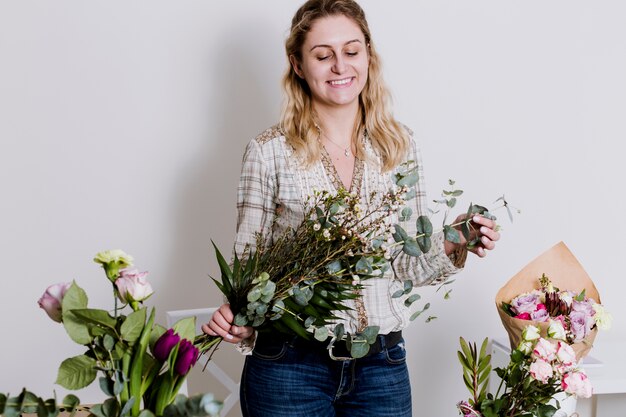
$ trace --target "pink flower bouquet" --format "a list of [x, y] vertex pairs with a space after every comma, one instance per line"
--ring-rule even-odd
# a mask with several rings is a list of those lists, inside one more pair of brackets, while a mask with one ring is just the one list
[[600, 296], [593, 282], [580, 264], [564, 243], [560, 242], [528, 264], [502, 287], [496, 295], [496, 306], [503, 324], [508, 333], [512, 350], [516, 348], [523, 339], [522, 332], [531, 323], [540, 329], [541, 337], [564, 342], [572, 346], [578, 361], [588, 354], [593, 345], [598, 328], [607, 328], [611, 319], [600, 303]]

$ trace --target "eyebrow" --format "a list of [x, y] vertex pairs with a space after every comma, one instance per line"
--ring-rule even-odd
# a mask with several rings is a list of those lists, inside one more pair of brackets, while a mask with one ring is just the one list
[[[318, 45], [314, 45], [312, 48], [311, 47], [309, 52], [313, 51], [314, 49], [319, 47], [328, 48], [332, 48], [332, 46], [330, 45], [324, 44], [320, 44]], [[358, 39], [354, 39], [347, 42], [343, 45], [344, 47], [352, 43], [356, 42], [360, 43], [362, 42]]]

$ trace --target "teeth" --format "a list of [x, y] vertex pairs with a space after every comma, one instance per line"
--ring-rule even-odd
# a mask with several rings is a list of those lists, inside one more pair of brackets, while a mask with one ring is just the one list
[[333, 85], [344, 85], [350, 82], [352, 78], [346, 78], [346, 79], [334, 81], [330, 81], [330, 84]]

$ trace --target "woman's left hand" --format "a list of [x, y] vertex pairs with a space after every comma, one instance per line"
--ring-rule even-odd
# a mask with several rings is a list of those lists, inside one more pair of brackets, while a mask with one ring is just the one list
[[[470, 223], [470, 229], [469, 240], [471, 241], [477, 238], [479, 239], [477, 244], [467, 249], [471, 252], [482, 258], [487, 255], [487, 250], [493, 250], [496, 246], [495, 242], [500, 239], [500, 234], [497, 230], [497, 226], [496, 222], [481, 215], [474, 214]], [[459, 233], [461, 242], [456, 244], [451, 242], [446, 241], [445, 244], [447, 254], [451, 253], [460, 245], [467, 246], [467, 241], [459, 229]], [[465, 215], [459, 215], [455, 221], [455, 223], [460, 223], [464, 222], [466, 218]]]

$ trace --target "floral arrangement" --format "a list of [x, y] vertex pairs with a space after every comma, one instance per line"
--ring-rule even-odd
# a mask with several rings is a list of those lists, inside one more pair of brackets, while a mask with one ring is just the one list
[[611, 326], [612, 317], [601, 304], [587, 296], [584, 289], [579, 293], [569, 290], [560, 291], [544, 273], [539, 279], [540, 289], [522, 294], [512, 299], [510, 303], [502, 303], [501, 307], [509, 316], [522, 320], [531, 320], [537, 322], [548, 323], [547, 336], [553, 339], [561, 340], [570, 344], [581, 342], [589, 335], [594, 328], [607, 329]]
[[[98, 375], [100, 388], [109, 397], [103, 403], [83, 408], [75, 395], [66, 396], [59, 404], [54, 398], [45, 400], [24, 389], [20, 395], [13, 398], [0, 393], [0, 416], [16, 417], [22, 413], [37, 413], [38, 417], [55, 417], [61, 409], [72, 412], [83, 410], [97, 417], [146, 417], [167, 415], [172, 417], [217, 416], [221, 406], [210, 393], [189, 398], [177, 393], [202, 351], [195, 346], [195, 318], [187, 318], [178, 322], [169, 330], [155, 323], [155, 309], [148, 310], [143, 304], [154, 292], [146, 278], [147, 273], [132, 269], [133, 258], [120, 250], [109, 250], [97, 254], [93, 260], [102, 266], [113, 290], [114, 306], [112, 311], [88, 308], [88, 294], [74, 282], [56, 284], [49, 287], [39, 300], [39, 305], [53, 321], [61, 323], [72, 340], [86, 348], [86, 353], [63, 360], [59, 368], [56, 383], [69, 390], [81, 389], [93, 383]], [[131, 310], [129, 314], [123, 313], [126, 306]]]
[[572, 347], [563, 340], [550, 340], [540, 337], [540, 329], [532, 324], [524, 328], [521, 343], [511, 352], [509, 365], [505, 368], [496, 368], [495, 372], [501, 378], [501, 382], [495, 394], [488, 393], [489, 377], [491, 370], [490, 362], [491, 358], [486, 352], [488, 340], [484, 340], [479, 351], [474, 343], [469, 344], [462, 338], [460, 339], [461, 349], [458, 356], [463, 368], [463, 379], [472, 396], [468, 400], [458, 403], [457, 408], [463, 417], [496, 417], [521, 416], [552, 417], [559, 408], [559, 404], [550, 404], [554, 396], [560, 393], [588, 399], [592, 394], [592, 386], [584, 371], [578, 367], [578, 360]]
[[[395, 188], [382, 195], [375, 193], [369, 196], [371, 202], [366, 210], [361, 206], [359, 196], [342, 189], [336, 193], [316, 192], [308, 202], [303, 222], [295, 230], [290, 230], [270, 244], [258, 235], [255, 253], [244, 253], [243, 260], [235, 255], [232, 266], [228, 264], [216, 246], [215, 250], [221, 273], [221, 280], [213, 279], [228, 300], [235, 315], [234, 324], [240, 326], [252, 326], [261, 332], [276, 331], [322, 341], [329, 341], [329, 349], [336, 340], [345, 340], [354, 359], [365, 356], [378, 333], [378, 326], [370, 326], [349, 335], [342, 323], [336, 324], [337, 312], [348, 309], [347, 301], [360, 297], [362, 289], [368, 279], [380, 276], [393, 265], [394, 259], [402, 253], [417, 257], [430, 250], [433, 226], [428, 216], [422, 215], [416, 219], [417, 236], [411, 236], [398, 224], [392, 224], [393, 215], [401, 221], [409, 221], [414, 213], [405, 203], [415, 197], [418, 174], [414, 164], [408, 163], [395, 175]], [[465, 221], [454, 224], [444, 224], [441, 230], [447, 240], [458, 243], [462, 232], [470, 246], [477, 244], [477, 240], [470, 238], [475, 224], [470, 220], [475, 213], [494, 218], [485, 207], [470, 204]], [[393, 294], [394, 298], [405, 297], [405, 306], [409, 307], [421, 297], [413, 293], [413, 282], [408, 280], [403, 283], [403, 289]], [[444, 199], [438, 202], [446, 205], [446, 210], [453, 207], [462, 190], [444, 191]], [[201, 346], [206, 351], [217, 346], [222, 339], [206, 335]], [[429, 303], [412, 315], [412, 321], [429, 308]]]

